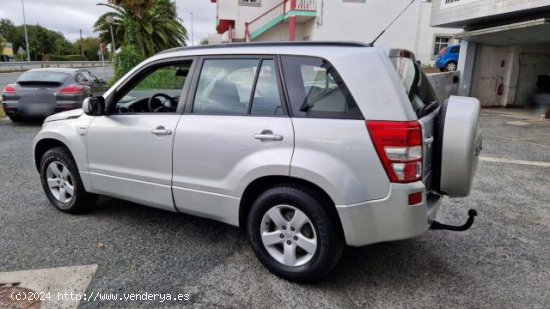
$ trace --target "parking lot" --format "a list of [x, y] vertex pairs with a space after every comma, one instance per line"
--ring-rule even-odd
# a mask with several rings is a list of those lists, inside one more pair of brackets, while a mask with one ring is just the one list
[[465, 232], [431, 231], [416, 239], [374, 245], [362, 248], [349, 248], [339, 266], [321, 283], [310, 285], [298, 285], [279, 279], [267, 271], [255, 257], [244, 234], [234, 227], [186, 215], [169, 213], [110, 198], [102, 198], [92, 212], [77, 216], [62, 213], [54, 209], [46, 199], [32, 161], [31, 146], [33, 137], [40, 130], [40, 124], [14, 124], [5, 118], [0, 121], [0, 272], [83, 265], [98, 265], [86, 293], [185, 293], [190, 295], [189, 300], [175, 302], [81, 301], [81, 308], [99, 307], [180, 306], [215, 307], [329, 307], [360, 308], [368, 307], [461, 308], [550, 308], [550, 123], [508, 111], [488, 110], [483, 112], [484, 147], [473, 192], [468, 198], [452, 200], [446, 199], [438, 216], [440, 222], [462, 224], [469, 208], [476, 208], [479, 214], [473, 228]]

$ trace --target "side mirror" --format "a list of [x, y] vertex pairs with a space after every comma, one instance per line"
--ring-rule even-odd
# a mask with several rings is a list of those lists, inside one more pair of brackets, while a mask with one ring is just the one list
[[105, 107], [105, 99], [101, 96], [94, 96], [96, 97], [91, 97], [87, 98], [83, 101], [82, 108], [84, 112], [86, 115], [95, 116], [99, 116], [104, 115]]

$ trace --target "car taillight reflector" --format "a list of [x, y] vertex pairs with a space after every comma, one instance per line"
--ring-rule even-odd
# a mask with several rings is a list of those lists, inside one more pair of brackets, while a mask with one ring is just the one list
[[82, 94], [86, 92], [86, 87], [76, 84], [72, 84], [74, 85], [70, 85], [64, 88], [59, 91], [59, 94]]
[[403, 122], [377, 121], [367, 121], [366, 124], [370, 135], [378, 155], [391, 182], [400, 183], [407, 183], [420, 180], [422, 175], [422, 129], [420, 125], [417, 121]]
[[16, 89], [12, 85], [9, 85], [5, 86], [2, 92], [2, 94], [14, 94], [16, 93]]
[[417, 193], [413, 193], [409, 194], [408, 199], [409, 206], [410, 205], [417, 205], [421, 203], [422, 203], [422, 192], [415, 192]]

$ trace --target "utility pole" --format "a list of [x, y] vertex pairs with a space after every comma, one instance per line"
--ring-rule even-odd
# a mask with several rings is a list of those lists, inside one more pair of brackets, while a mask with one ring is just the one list
[[83, 41], [82, 34], [82, 29], [78, 29], [80, 30], [80, 44], [81, 56], [84, 56], [83, 47], [83, 43], [82, 39]]
[[115, 53], [116, 49], [115, 45], [113, 29], [112, 25], [114, 24], [114, 17], [111, 15], [110, 15], [106, 17], [106, 21], [109, 25], [111, 34], [111, 44], [110, 61], [116, 60], [115, 59]]
[[193, 12], [188, 13], [190, 14], [191, 18], [191, 46], [194, 46], [194, 27]]
[[30, 47], [28, 37], [27, 27], [26, 22], [24, 4], [24, 0], [21, 0], [23, 16], [24, 28], [26, 44], [27, 57], [27, 61], [31, 61], [30, 54]]

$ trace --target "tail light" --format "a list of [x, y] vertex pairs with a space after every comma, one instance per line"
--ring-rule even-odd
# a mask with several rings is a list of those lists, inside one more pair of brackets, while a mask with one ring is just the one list
[[16, 90], [14, 86], [10, 84], [10, 85], [5, 86], [2, 92], [3, 96], [5, 94], [15, 94], [16, 92]]
[[405, 122], [373, 121], [367, 121], [366, 124], [370, 135], [378, 155], [391, 182], [398, 183], [405, 183], [414, 182], [420, 180], [422, 175], [422, 130], [420, 125], [417, 121]]
[[86, 93], [86, 87], [81, 85], [76, 84], [72, 84], [62, 89], [58, 92], [59, 94], [68, 95], [82, 94]]
[[441, 49], [439, 53], [442, 57], [443, 56], [447, 53], [448, 49], [448, 47], [443, 48], [442, 51]]

